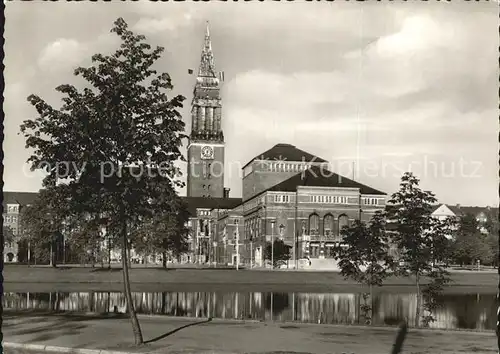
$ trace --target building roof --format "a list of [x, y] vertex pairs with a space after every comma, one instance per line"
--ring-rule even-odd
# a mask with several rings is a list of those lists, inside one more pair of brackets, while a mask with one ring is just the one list
[[480, 207], [476, 206], [472, 207], [468, 206], [454, 205], [445, 204], [441, 203], [441, 204], [434, 205], [433, 212], [435, 212], [441, 205], [445, 205], [457, 216], [465, 216], [466, 214], [470, 214], [476, 216], [483, 212], [488, 215], [495, 214], [499, 215], [498, 214], [499, 212], [499, 208], [487, 207]]
[[32, 204], [36, 198], [39, 194], [39, 192], [8, 192], [4, 191], [3, 194], [3, 201], [2, 203], [5, 210], [6, 205], [9, 204], [18, 204], [24, 206], [30, 204]]
[[387, 195], [385, 193], [337, 174], [327, 170], [318, 166], [313, 166], [308, 169], [295, 175], [288, 179], [266, 190], [267, 191], [281, 191], [292, 192], [296, 191], [298, 186], [321, 187], [359, 188], [361, 193], [362, 194], [383, 195]]
[[184, 196], [180, 198], [186, 203], [188, 211], [191, 216], [196, 216], [196, 210], [201, 208], [204, 209], [231, 209], [237, 206], [242, 203], [242, 198], [217, 198], [195, 197], [190, 197]]
[[305, 162], [314, 162], [323, 163], [327, 161], [295, 147], [294, 145], [282, 143], [279, 143], [270, 149], [260, 154], [249, 161], [243, 168], [247, 167], [249, 164], [255, 160], [271, 160], [282, 161]]
[[432, 213], [436, 212], [442, 205], [444, 205], [452, 212], [457, 216], [461, 216], [463, 215], [463, 211], [460, 208], [460, 206], [452, 205], [451, 205], [440, 203], [441, 204], [436, 204], [432, 206]]

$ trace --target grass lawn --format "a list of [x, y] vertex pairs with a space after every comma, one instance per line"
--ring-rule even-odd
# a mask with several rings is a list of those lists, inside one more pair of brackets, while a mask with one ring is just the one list
[[[277, 271], [255, 270], [212, 269], [173, 269], [151, 268], [133, 268], [129, 271], [133, 291], [153, 292], [158, 291], [239, 291], [324, 292], [357, 292], [362, 289], [355, 281], [345, 280], [338, 272], [302, 271]], [[123, 279], [121, 269], [70, 267], [61, 266], [56, 268], [46, 267], [28, 267], [24, 265], [5, 265], [3, 274], [5, 291], [75, 291], [79, 290], [110, 291], [121, 291]], [[498, 274], [493, 272], [471, 272], [452, 272], [452, 283], [447, 287], [448, 291], [459, 292], [477, 292], [496, 293], [498, 286]], [[388, 279], [379, 291], [413, 292], [413, 278], [394, 277]]]

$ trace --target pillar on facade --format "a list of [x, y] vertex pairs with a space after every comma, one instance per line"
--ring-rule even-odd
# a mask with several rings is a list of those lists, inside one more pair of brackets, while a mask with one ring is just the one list
[[221, 107], [218, 107], [214, 108], [214, 126], [215, 124], [214, 130], [218, 132], [221, 131]]
[[213, 121], [214, 117], [213, 112], [214, 114], [213, 107], [207, 107], [206, 110], [206, 130], [208, 131], [212, 131], [214, 126], [214, 122]]
[[193, 106], [192, 111], [192, 131], [197, 131], [198, 129], [198, 106]]
[[198, 107], [199, 123], [199, 129], [203, 131], [205, 130], [205, 124], [206, 119], [205, 114], [205, 107]]

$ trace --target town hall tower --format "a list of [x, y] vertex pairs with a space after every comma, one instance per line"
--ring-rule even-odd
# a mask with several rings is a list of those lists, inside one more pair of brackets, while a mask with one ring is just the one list
[[222, 105], [220, 95], [220, 89], [221, 81], [215, 69], [214, 58], [212, 50], [208, 22], [207, 23], [204, 44], [201, 56], [201, 61], [193, 94], [191, 109], [192, 126], [187, 150], [188, 162], [187, 185], [187, 197], [196, 197], [221, 198], [225, 197], [224, 184], [224, 151], [225, 147], [221, 121]]

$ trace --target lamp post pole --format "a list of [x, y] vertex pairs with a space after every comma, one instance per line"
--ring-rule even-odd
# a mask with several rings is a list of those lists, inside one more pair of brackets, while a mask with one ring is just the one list
[[236, 270], [239, 270], [239, 224], [239, 220], [236, 220]]
[[[285, 226], [283, 224], [280, 224], [279, 229], [279, 237], [282, 242], [284, 237], [283, 237]], [[288, 258], [287, 260], [287, 269], [288, 267]]]
[[274, 269], [274, 230], [275, 220], [271, 220], [271, 269], [275, 270]]
[[28, 248], [27, 252], [28, 264], [28, 268], [30, 265], [31, 253], [31, 249], [30, 240], [28, 240]]
[[250, 269], [254, 268], [253, 267], [253, 231], [254, 230], [250, 229]]

